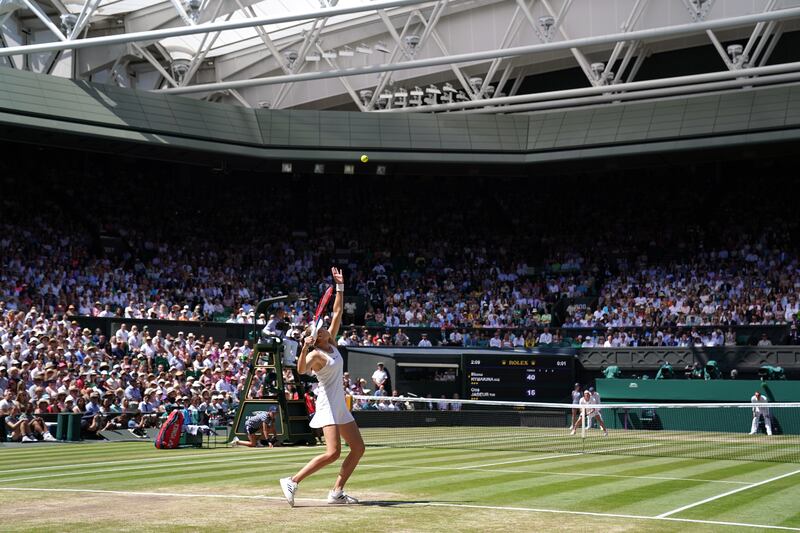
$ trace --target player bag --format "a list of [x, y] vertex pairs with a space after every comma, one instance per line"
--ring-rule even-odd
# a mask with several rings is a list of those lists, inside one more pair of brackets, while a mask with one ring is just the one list
[[178, 447], [181, 435], [183, 423], [183, 415], [180, 410], [176, 409], [170, 413], [165, 421], [162, 425], [155, 440], [155, 447], [158, 449], [174, 449]]

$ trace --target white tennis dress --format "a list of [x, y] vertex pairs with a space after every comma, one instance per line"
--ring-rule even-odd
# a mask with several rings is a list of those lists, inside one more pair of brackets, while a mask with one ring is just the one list
[[327, 363], [323, 368], [312, 373], [317, 377], [319, 384], [316, 390], [316, 411], [310, 423], [311, 428], [321, 428], [325, 426], [346, 424], [355, 420], [346, 405], [343, 383], [343, 358], [335, 346], [331, 344], [332, 352], [328, 353], [319, 348], [315, 348], [327, 358]]

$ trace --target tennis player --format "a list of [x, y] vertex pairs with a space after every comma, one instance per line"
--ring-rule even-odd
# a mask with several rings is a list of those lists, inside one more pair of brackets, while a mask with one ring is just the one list
[[753, 416], [750, 435], [755, 435], [758, 429], [759, 419], [763, 416], [766, 431], [768, 436], [772, 436], [772, 429], [771, 416], [769, 408], [766, 404], [768, 403], [768, 399], [757, 390], [751, 398], [751, 402], [753, 403], [753, 409], [752, 407]]
[[326, 452], [312, 459], [292, 477], [280, 479], [280, 485], [289, 504], [293, 508], [298, 485], [302, 480], [338, 459], [341, 452], [341, 437], [347, 442], [350, 450], [342, 464], [337, 478], [327, 500], [329, 504], [357, 504], [358, 500], [344, 493], [344, 487], [364, 453], [365, 446], [356, 422], [346, 406], [343, 385], [343, 359], [335, 345], [335, 338], [342, 320], [344, 283], [342, 272], [332, 267], [332, 274], [336, 287], [333, 315], [330, 327], [326, 330], [313, 323], [308, 329], [298, 361], [298, 372], [305, 373], [310, 370], [317, 378], [319, 382], [316, 392], [316, 411], [310, 423], [311, 428], [322, 428], [326, 445]]
[[583, 397], [579, 400], [580, 410], [580, 415], [573, 426], [570, 432], [570, 435], [574, 435], [579, 424], [583, 424], [586, 427], [590, 427], [592, 419], [596, 419], [605, 436], [607, 436], [608, 432], [604, 424], [600, 409], [588, 407], [591, 405], [595, 405], [599, 403], [590, 391], [588, 389], [584, 391]]
[[572, 428], [575, 424], [578, 414], [578, 407], [580, 400], [583, 396], [581, 392], [581, 387], [579, 383], [575, 383], [573, 391], [571, 392], [572, 402], [575, 407], [572, 408], [571, 415], [572, 417], [571, 422], [568, 427]]

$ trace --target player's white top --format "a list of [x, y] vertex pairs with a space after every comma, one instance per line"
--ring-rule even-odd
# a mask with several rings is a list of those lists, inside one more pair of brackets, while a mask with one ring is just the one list
[[753, 410], [753, 415], [769, 415], [769, 407], [767, 406], [768, 400], [766, 396], [762, 395], [758, 399], [755, 395], [751, 397], [751, 401], [754, 405]]
[[594, 404], [593, 400], [591, 398], [587, 400], [585, 397], [581, 397], [579, 404], [580, 405], [585, 409], [585, 413], [590, 416], [594, 415], [596, 410], [587, 406]]
[[319, 348], [315, 349], [327, 358], [327, 363], [321, 370], [313, 372], [319, 380], [319, 385], [316, 390], [316, 412], [310, 423], [310, 427], [317, 428], [337, 424], [345, 424], [355, 420], [346, 405], [343, 384], [343, 358], [335, 346], [331, 344], [332, 352], [327, 353]]

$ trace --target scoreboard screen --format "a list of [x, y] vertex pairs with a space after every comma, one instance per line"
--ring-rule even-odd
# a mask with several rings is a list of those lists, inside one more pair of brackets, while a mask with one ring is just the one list
[[501, 354], [464, 354], [465, 391], [467, 399], [478, 400], [553, 402], [564, 403], [570, 401], [570, 393], [575, 381], [574, 356], [556, 355]]

